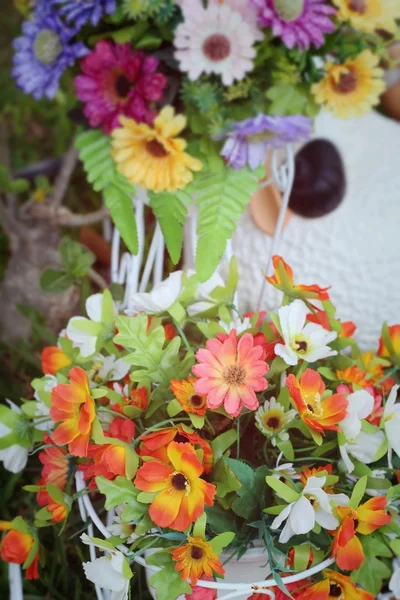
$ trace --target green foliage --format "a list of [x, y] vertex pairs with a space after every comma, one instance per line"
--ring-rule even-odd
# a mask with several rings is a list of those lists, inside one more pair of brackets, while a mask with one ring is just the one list
[[0, 165], [0, 191], [17, 194], [23, 193], [29, 189], [29, 182], [25, 179], [11, 179], [7, 169], [4, 165]]
[[187, 214], [187, 205], [191, 202], [191, 198], [185, 191], [178, 191], [174, 193], [167, 192], [159, 193], [149, 192], [150, 204], [154, 214], [157, 218], [159, 222], [171, 260], [176, 265], [180, 259], [183, 241], [183, 226], [185, 222]]
[[94, 254], [77, 242], [68, 237], [63, 237], [58, 248], [60, 253], [62, 269], [55, 269], [49, 268], [44, 270], [40, 278], [40, 285], [43, 291], [54, 294], [61, 293], [76, 283], [87, 274], [95, 260]]
[[192, 590], [191, 586], [185, 581], [182, 580], [179, 572], [175, 570], [175, 564], [170, 553], [166, 550], [163, 550], [148, 557], [146, 560], [149, 564], [160, 566], [161, 570], [152, 575], [149, 581], [150, 585], [156, 589], [157, 599], [160, 600], [175, 600], [182, 594], [190, 594]]
[[359, 536], [361, 541], [365, 557], [364, 561], [360, 569], [352, 573], [351, 578], [354, 582], [360, 585], [376, 597], [381, 589], [383, 581], [391, 576], [391, 570], [387, 564], [377, 557], [392, 558], [392, 551], [385, 542], [383, 537], [376, 533], [372, 535]]
[[231, 238], [238, 222], [253, 193], [258, 189], [257, 175], [246, 168], [239, 171], [226, 167], [216, 172], [210, 172], [200, 173], [195, 182], [196, 203], [199, 210], [199, 217], [197, 230], [198, 240], [196, 255], [196, 269], [200, 281], [206, 281], [214, 272], [222, 257], [225, 250], [227, 241]]
[[182, 86], [182, 95], [185, 102], [198, 110], [201, 114], [210, 116], [220, 112], [221, 105], [223, 101], [223, 88], [217, 83], [213, 83], [209, 81], [203, 80], [193, 82], [187, 79]]
[[101, 493], [106, 496], [105, 508], [109, 510], [121, 504], [126, 504], [122, 512], [121, 517], [124, 522], [135, 522], [142, 519], [148, 511], [148, 506], [138, 501], [137, 497], [140, 492], [134, 487], [133, 483], [124, 477], [118, 476], [115, 480], [111, 481], [99, 475], [96, 479], [96, 483]]
[[241, 483], [241, 486], [237, 493], [239, 497], [233, 503], [232, 508], [235, 513], [243, 518], [250, 521], [256, 519], [260, 512], [260, 505], [262, 504], [266, 489], [265, 478], [269, 469], [265, 466], [261, 466], [255, 470], [243, 462], [238, 460], [230, 459], [225, 459], [225, 461]]
[[319, 107], [315, 101], [307, 85], [305, 84], [294, 85], [289, 83], [280, 83], [273, 86], [267, 91], [266, 96], [271, 102], [268, 112], [274, 115], [292, 115], [303, 114], [310, 117], [314, 117], [319, 111]]
[[135, 189], [117, 169], [111, 154], [111, 139], [99, 130], [90, 130], [79, 134], [76, 139], [76, 145], [89, 181], [95, 191], [103, 191], [106, 205], [114, 222], [130, 252], [134, 254], [138, 253], [138, 239], [136, 222], [132, 204], [132, 199]]

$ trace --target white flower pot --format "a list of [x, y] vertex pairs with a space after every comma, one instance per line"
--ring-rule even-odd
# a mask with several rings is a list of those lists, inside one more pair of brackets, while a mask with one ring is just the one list
[[[218, 582], [231, 584], [240, 583], [256, 583], [268, 577], [271, 573], [268, 564], [268, 557], [265, 548], [259, 547], [249, 549], [238, 561], [236, 558], [232, 559], [224, 565], [225, 571], [225, 575], [224, 579], [218, 579]], [[150, 578], [154, 572], [149, 568], [145, 568], [146, 574], [146, 578], [150, 592], [154, 600], [158, 600], [154, 590], [148, 583]], [[225, 596], [234, 590], [218, 590], [218, 598]], [[234, 600], [247, 600], [251, 593], [246, 593], [239, 596]], [[223, 564], [229, 557], [231, 553], [222, 553], [220, 557]], [[158, 551], [154, 549], [145, 552], [145, 558]], [[185, 600], [184, 596], [179, 596], [178, 600]]]

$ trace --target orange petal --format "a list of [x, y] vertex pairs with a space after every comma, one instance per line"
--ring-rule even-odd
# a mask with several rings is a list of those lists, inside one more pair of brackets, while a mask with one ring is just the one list
[[154, 523], [160, 527], [170, 527], [179, 514], [182, 502], [184, 492], [180, 494], [176, 492], [172, 494], [169, 490], [162, 490], [157, 496], [151, 505], [150, 504], [149, 514]]

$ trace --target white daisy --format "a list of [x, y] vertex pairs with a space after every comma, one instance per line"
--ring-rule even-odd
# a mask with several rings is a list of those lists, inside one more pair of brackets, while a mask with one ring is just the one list
[[164, 280], [160, 283], [154, 286], [150, 292], [139, 292], [134, 294], [129, 298], [128, 307], [125, 312], [127, 315], [132, 316], [140, 312], [144, 312], [147, 314], [158, 314], [167, 311], [178, 299], [182, 290], [182, 271], [177, 271], [172, 273]]
[[274, 397], [269, 400], [266, 400], [263, 405], [259, 407], [255, 414], [257, 425], [261, 432], [268, 437], [270, 437], [273, 445], [276, 445], [276, 437], [284, 441], [289, 440], [289, 434], [284, 429], [287, 424], [296, 417], [297, 413], [295, 410], [291, 409], [286, 412], [284, 408]]

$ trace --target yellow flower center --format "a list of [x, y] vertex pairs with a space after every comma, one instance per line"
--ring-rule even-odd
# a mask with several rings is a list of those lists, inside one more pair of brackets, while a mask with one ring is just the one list
[[223, 60], [227, 58], [230, 54], [231, 50], [231, 45], [230, 41], [228, 37], [220, 33], [215, 33], [206, 38], [203, 44], [202, 48], [205, 55], [208, 59], [214, 62], [218, 62]]
[[310, 350], [310, 342], [308, 338], [302, 334], [297, 334], [293, 339], [291, 343], [291, 346], [294, 351], [299, 354], [304, 354]]
[[304, 10], [305, 0], [274, 0], [273, 4], [278, 15], [285, 21], [289, 22], [294, 21], [302, 15]]
[[317, 417], [321, 417], [323, 414], [323, 410], [321, 404], [321, 399], [320, 394], [316, 393], [313, 397], [307, 397], [307, 396], [304, 398], [307, 406], [307, 412], [309, 416]]
[[320, 505], [320, 503], [318, 499], [314, 496], [310, 494], [306, 494], [305, 497], [308, 499], [312, 506], [315, 511], [316, 511], [319, 509]]
[[164, 146], [158, 140], [154, 139], [147, 142], [146, 141], [145, 147], [148, 152], [152, 157], [157, 158], [163, 158], [168, 155], [168, 153]]
[[226, 383], [231, 386], [239, 386], [243, 384], [246, 376], [246, 372], [244, 368], [239, 365], [233, 365], [226, 368], [223, 373], [223, 377]]
[[367, 11], [367, 5], [366, 0], [350, 0], [348, 5], [350, 9], [352, 11], [362, 15], [366, 13]]
[[203, 549], [198, 546], [194, 545], [193, 545], [190, 552], [191, 556], [192, 559], [196, 560], [200, 560], [203, 558], [204, 554]]
[[34, 41], [33, 48], [36, 57], [43, 65], [49, 66], [53, 64], [57, 59], [63, 48], [60, 38], [54, 30], [50, 29], [45, 29], [39, 32]]
[[282, 419], [283, 415], [280, 410], [271, 410], [267, 412], [262, 416], [262, 421], [265, 428], [270, 430], [277, 431], [283, 427]]
[[341, 586], [336, 582], [332, 581], [329, 581], [330, 586], [329, 591], [329, 599], [333, 598], [337, 600], [345, 600], [345, 596]]
[[171, 484], [173, 488], [177, 491], [181, 492], [184, 491], [186, 496], [190, 494], [191, 488], [190, 483], [184, 474], [179, 472], [174, 472], [171, 476]]

